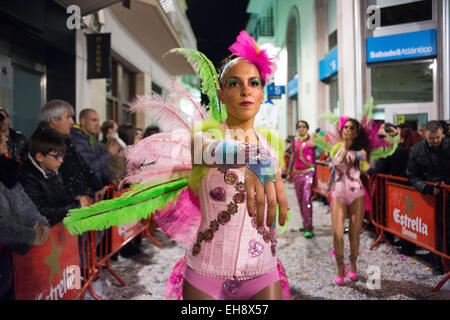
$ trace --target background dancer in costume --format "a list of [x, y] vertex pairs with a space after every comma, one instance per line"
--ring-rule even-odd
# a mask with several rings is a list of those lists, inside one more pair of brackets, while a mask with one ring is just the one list
[[363, 114], [360, 121], [343, 116], [337, 116], [331, 113], [320, 116], [329, 120], [332, 125], [327, 133], [328, 139], [326, 140], [319, 136], [314, 139], [315, 144], [330, 153], [334, 172], [331, 190], [330, 201], [332, 212], [332, 220], [333, 240], [335, 256], [338, 268], [338, 274], [335, 280], [336, 284], [343, 285], [345, 281], [346, 271], [344, 260], [344, 225], [345, 217], [348, 213], [350, 221], [348, 236], [350, 243], [350, 267], [349, 278], [354, 281], [358, 279], [356, 262], [359, 251], [359, 236], [365, 212], [371, 210], [367, 192], [361, 179], [365, 176], [360, 174], [369, 169], [368, 160], [388, 157], [394, 153], [398, 144], [398, 137], [379, 137], [378, 132], [382, 124], [375, 122], [372, 116], [373, 97], [363, 106]]
[[[305, 231], [304, 238], [311, 238], [314, 236], [313, 231], [312, 214], [313, 216], [312, 205], [312, 198], [315, 170], [315, 145], [308, 133], [309, 125], [306, 121], [301, 120], [297, 122], [298, 136], [295, 138], [291, 148], [291, 153], [292, 153], [288, 171], [288, 181], [294, 183], [297, 198], [299, 205], [301, 216], [303, 221], [303, 225], [300, 229], [301, 232]], [[291, 174], [292, 167], [294, 171], [293, 176]]]
[[347, 213], [350, 221], [348, 234], [350, 245], [350, 267], [349, 278], [352, 280], [357, 280], [357, 270], [356, 263], [359, 247], [359, 237], [365, 211], [365, 190], [362, 182], [360, 178], [361, 172], [361, 161], [365, 161], [369, 152], [369, 142], [366, 134], [357, 120], [349, 118], [341, 129], [341, 134], [343, 141], [333, 158], [332, 164], [335, 171], [335, 179], [332, 188], [332, 198], [331, 202], [332, 214], [332, 224], [335, 255], [338, 268], [338, 275], [336, 278], [336, 284], [343, 285], [346, 274], [346, 270], [344, 262], [344, 224]]

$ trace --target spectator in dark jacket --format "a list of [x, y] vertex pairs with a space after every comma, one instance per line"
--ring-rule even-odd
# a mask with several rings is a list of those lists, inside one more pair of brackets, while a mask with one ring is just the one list
[[408, 162], [407, 173], [410, 182], [420, 193], [438, 195], [440, 192], [439, 188], [435, 188], [425, 184], [425, 181], [444, 183], [449, 184], [450, 182], [450, 154], [450, 142], [444, 136], [442, 127], [439, 121], [429, 121], [425, 127], [425, 139], [421, 142], [414, 146], [411, 150]]
[[[439, 187], [440, 183], [450, 184], [450, 142], [444, 137], [442, 125], [439, 121], [429, 121], [425, 127], [425, 139], [416, 145], [411, 149], [408, 161], [407, 172], [409, 182], [417, 190], [422, 193], [437, 196], [436, 207], [436, 244], [438, 250], [443, 250], [443, 222], [442, 193]], [[447, 245], [447, 254], [450, 253], [450, 223], [446, 223]], [[435, 273], [442, 273], [442, 270], [439, 257], [434, 257], [435, 265], [434, 269]], [[446, 203], [446, 221], [450, 221], [450, 215], [448, 205]], [[434, 186], [428, 185], [424, 181], [436, 183]]]
[[73, 124], [73, 118], [74, 112], [72, 107], [68, 102], [61, 100], [50, 100], [41, 110], [39, 117], [40, 123], [39, 127], [35, 133], [42, 130], [52, 130], [62, 135], [67, 148], [63, 163], [59, 170], [65, 185], [67, 193], [73, 197], [81, 195], [88, 195], [96, 201], [103, 198], [105, 193], [102, 183], [96, 176], [93, 170], [90, 169], [82, 157], [77, 151], [69, 135]]
[[60, 136], [48, 130], [45, 130], [33, 135], [28, 144], [29, 151], [23, 164], [20, 169], [19, 179], [29, 197], [31, 198], [41, 214], [47, 218], [51, 226], [55, 225], [62, 221], [67, 214], [68, 210], [85, 206], [89, 204], [89, 198], [86, 196], [78, 196], [75, 198], [67, 193], [61, 176], [58, 172], [59, 168], [63, 162], [64, 155], [66, 151], [66, 147], [64, 141]]
[[96, 111], [92, 109], [85, 109], [80, 112], [80, 125], [72, 127], [70, 135], [74, 145], [79, 154], [80, 154], [88, 165], [94, 172], [97, 178], [102, 182], [103, 186], [111, 184], [112, 180], [112, 176], [110, 171], [107, 166], [108, 162], [113, 155], [117, 154], [117, 151], [112, 151], [116, 149], [107, 150], [103, 146], [96, 138], [100, 131], [99, 117]]
[[422, 137], [414, 130], [410, 128], [405, 128], [398, 130], [400, 133], [398, 142], [398, 146], [393, 154], [382, 161], [377, 162], [377, 164], [375, 168], [369, 170], [369, 174], [374, 174], [381, 173], [394, 176], [407, 177], [406, 173], [406, 169], [410, 150], [413, 146], [422, 141]]
[[18, 253], [23, 255], [27, 253], [31, 246], [41, 246], [46, 242], [50, 234], [50, 229], [46, 218], [40, 214], [36, 207], [24, 191], [22, 186], [18, 180], [18, 169], [19, 165], [15, 160], [9, 159], [4, 156], [7, 151], [7, 138], [0, 134], [0, 300], [8, 299], [12, 299], [12, 269], [10, 257], [8, 249], [14, 250]]
[[0, 107], [0, 114], [4, 121], [0, 121], [0, 134], [4, 134], [8, 139], [8, 151], [6, 154], [7, 157], [17, 160], [19, 160], [21, 156], [26, 140], [25, 136], [21, 132], [13, 130], [10, 126], [10, 120], [9, 115], [6, 110]]

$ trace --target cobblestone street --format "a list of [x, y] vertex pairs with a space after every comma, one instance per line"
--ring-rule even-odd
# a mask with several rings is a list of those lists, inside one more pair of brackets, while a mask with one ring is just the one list
[[[288, 230], [279, 237], [277, 252], [289, 278], [292, 300], [450, 300], [450, 281], [434, 294], [432, 290], [444, 276], [433, 275], [429, 265], [424, 258], [426, 252], [417, 251], [417, 256], [407, 257], [399, 254], [397, 247], [382, 243], [369, 252], [370, 245], [376, 240], [376, 233], [366, 231], [361, 234], [360, 257], [358, 261], [359, 281], [353, 282], [347, 278], [344, 287], [335, 286], [336, 266], [334, 258], [331, 254], [332, 246], [330, 213], [327, 206], [315, 200], [313, 204], [313, 215], [315, 230], [315, 237], [307, 240], [298, 230], [301, 224], [298, 206], [292, 185], [288, 185], [288, 194], [292, 215]], [[164, 248], [159, 250], [148, 238], [143, 240], [141, 249], [143, 253], [130, 259], [119, 256], [118, 261], [112, 262], [112, 267], [128, 284], [123, 288], [105, 269], [94, 285], [94, 291], [107, 299], [118, 299], [159, 300], [164, 299], [164, 286], [174, 265], [184, 254], [185, 249], [169, 239], [159, 229], [153, 234]], [[345, 257], [349, 255], [348, 237], [345, 237]]]

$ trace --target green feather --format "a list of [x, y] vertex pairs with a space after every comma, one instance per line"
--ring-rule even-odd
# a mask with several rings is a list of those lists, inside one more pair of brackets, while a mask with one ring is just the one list
[[123, 194], [118, 198], [98, 202], [90, 206], [77, 209], [71, 209], [66, 217], [63, 221], [68, 230], [72, 234], [80, 234], [89, 230], [102, 230], [114, 226], [131, 223], [149, 217], [156, 209], [160, 210], [166, 207], [170, 201], [175, 201], [178, 196], [187, 186], [187, 178], [183, 178], [165, 183], [161, 183], [137, 184], [132, 186], [130, 191]]
[[385, 158], [392, 155], [395, 151], [398, 145], [398, 143], [396, 140], [391, 146], [385, 147], [380, 147], [376, 149], [373, 150], [370, 154], [370, 159], [374, 159]]
[[319, 147], [326, 151], [326, 152], [330, 152], [332, 148], [328, 142], [322, 137], [318, 136], [314, 137], [316, 138], [312, 138], [313, 143], [318, 147]]
[[202, 86], [201, 91], [206, 95], [207, 95], [210, 101], [210, 106], [212, 117], [221, 123], [226, 120], [227, 114], [225, 106], [219, 102], [217, 91], [219, 90], [219, 77], [215, 67], [211, 61], [202, 53], [193, 49], [183, 48], [170, 49], [167, 53], [175, 53], [184, 55], [188, 61], [199, 75], [202, 81]]
[[363, 115], [366, 115], [366, 123], [370, 123], [368, 122], [372, 119], [373, 113], [373, 108], [374, 98], [372, 97], [370, 97], [368, 101], [367, 101], [363, 107]]
[[340, 117], [341, 116], [338, 116], [333, 113], [325, 113], [327, 114], [322, 114], [318, 117], [327, 120], [332, 124], [333, 124], [339, 121]]
[[285, 167], [284, 158], [284, 149], [285, 151], [284, 145], [281, 138], [280, 137], [276, 132], [276, 131], [270, 128], [256, 128], [256, 131], [262, 135], [263, 135], [275, 152], [278, 158], [281, 167]]

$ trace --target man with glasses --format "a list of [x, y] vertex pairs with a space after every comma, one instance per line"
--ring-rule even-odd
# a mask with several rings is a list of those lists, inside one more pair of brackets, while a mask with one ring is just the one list
[[52, 226], [62, 221], [66, 215], [68, 210], [85, 206], [89, 204], [90, 199], [86, 196], [79, 195], [75, 197], [71, 196], [66, 190], [62, 177], [59, 173], [59, 169], [64, 160], [64, 155], [66, 151], [66, 146], [63, 139], [53, 131], [47, 130], [36, 132], [28, 143], [28, 152], [20, 169], [19, 174], [19, 180], [24, 187], [25, 191], [32, 200], [41, 214], [47, 218], [51, 226]]

